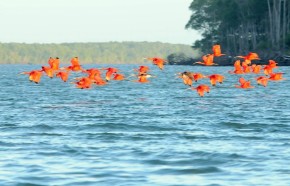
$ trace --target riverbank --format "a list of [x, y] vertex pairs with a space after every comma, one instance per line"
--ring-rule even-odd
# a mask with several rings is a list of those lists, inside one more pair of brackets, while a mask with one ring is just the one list
[[[252, 63], [263, 65], [268, 64], [269, 60], [275, 60], [278, 64], [280, 66], [290, 66], [290, 56], [288, 55], [277, 55], [275, 56], [270, 57], [268, 56], [260, 56], [261, 59], [259, 60], [253, 60]], [[221, 57], [216, 57], [214, 58], [214, 62], [218, 64], [220, 66], [232, 66], [236, 60], [241, 59], [241, 60], [243, 59], [233, 56], [219, 56]], [[170, 65], [194, 65], [194, 63], [203, 60], [200, 58], [191, 58], [187, 57], [189, 58], [185, 58], [182, 60], [178, 60], [174, 61], [174, 59], [168, 59]]]

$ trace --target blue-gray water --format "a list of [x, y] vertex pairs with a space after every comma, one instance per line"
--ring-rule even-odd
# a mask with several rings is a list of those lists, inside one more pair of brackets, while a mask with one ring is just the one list
[[[290, 76], [290, 67], [279, 67], [275, 72], [285, 72], [284, 76], [287, 80], [279, 82], [270, 82], [267, 88], [256, 85], [252, 79], [254, 89], [246, 90], [233, 88], [233, 84], [238, 84], [238, 76], [226, 73], [233, 67], [168, 66], [162, 71], [151, 65], [152, 73], [158, 78], [151, 78], [149, 84], [141, 84], [128, 81], [112, 81], [106, 86], [83, 90], [75, 88], [73, 84], [60, 82], [60, 79], [43, 77], [40, 84], [29, 83], [27, 75], [17, 75], [17, 73], [38, 68], [40, 66], [26, 65], [0, 65], [0, 186], [57, 185], [64, 186], [102, 185], [131, 186], [197, 185], [204, 186], [261, 185], [290, 186]], [[187, 70], [207, 74], [220, 73], [226, 76], [225, 82], [211, 89], [210, 93], [201, 98], [195, 91], [189, 90], [175, 74]], [[138, 65], [111, 65], [119, 68], [128, 76]], [[255, 77], [254, 75], [245, 75], [246, 80]], [[208, 79], [200, 82], [209, 84]]]

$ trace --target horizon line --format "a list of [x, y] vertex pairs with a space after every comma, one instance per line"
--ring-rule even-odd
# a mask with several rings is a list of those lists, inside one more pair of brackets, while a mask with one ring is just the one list
[[178, 43], [174, 43], [158, 41], [102, 41], [86, 42], [13, 42], [4, 42], [0, 41], [0, 44], [78, 44], [95, 43], [156, 43], [169, 44], [180, 45], [184, 45], [193, 46], [190, 44]]

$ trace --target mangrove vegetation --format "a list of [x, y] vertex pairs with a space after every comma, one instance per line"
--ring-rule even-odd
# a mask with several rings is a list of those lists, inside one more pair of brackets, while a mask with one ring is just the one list
[[37, 44], [15, 43], [0, 43], [0, 64], [44, 64], [48, 62], [49, 57], [59, 57], [62, 63], [70, 63], [70, 58], [78, 56], [81, 64], [137, 64], [144, 63], [144, 57], [154, 57], [158, 56], [164, 58], [173, 53], [183, 53], [189, 56], [198, 56], [197, 50], [193, 50], [190, 45], [164, 43], [158, 42], [105, 42], [103, 43], [73, 43], [51, 44]]

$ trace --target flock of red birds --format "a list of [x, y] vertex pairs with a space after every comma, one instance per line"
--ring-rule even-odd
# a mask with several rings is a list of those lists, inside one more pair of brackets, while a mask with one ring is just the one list
[[[73, 79], [76, 81], [70, 82], [76, 85], [77, 88], [84, 89], [91, 88], [93, 84], [100, 86], [106, 85], [109, 81], [113, 80], [117, 81], [128, 80], [129, 77], [133, 77], [137, 78], [130, 81], [141, 83], [149, 83], [148, 78], [155, 77], [148, 73], [150, 68], [147, 66], [139, 66], [139, 68], [133, 70], [137, 73], [125, 78], [125, 74], [121, 74], [119, 69], [111, 67], [105, 68], [95, 68], [85, 69], [80, 65], [78, 57], [71, 58], [71, 66], [60, 67], [60, 60], [58, 57], [54, 58], [50, 57], [48, 61], [48, 66], [42, 66], [41, 69], [20, 73], [29, 75], [29, 80], [35, 83], [39, 84], [43, 74], [51, 78], [60, 78], [63, 82], [67, 82], [70, 74], [73, 72], [80, 72], [86, 74], [85, 76]], [[234, 62], [234, 69], [228, 72], [230, 74], [255, 74], [259, 75], [255, 79], [258, 85], [266, 87], [269, 81], [277, 81], [284, 80], [282, 72], [273, 73], [273, 70], [277, 68], [277, 63], [273, 60], [269, 60], [269, 64], [265, 65], [258, 65], [251, 62], [254, 60], [260, 60], [260, 59], [257, 53], [250, 52], [247, 56], [237, 56], [239, 59]], [[178, 73], [178, 77], [182, 79], [184, 84], [188, 86], [193, 90], [196, 90], [199, 96], [203, 97], [205, 92], [210, 93], [210, 86], [205, 84], [201, 84], [193, 88], [193, 82], [197, 82], [203, 78], [208, 78], [211, 86], [216, 86], [217, 83], [223, 83], [225, 77], [220, 74], [203, 75], [202, 73], [186, 71]], [[226, 55], [221, 53], [221, 46], [217, 44], [212, 47], [213, 53], [202, 56], [202, 62], [196, 62], [193, 64], [200, 64], [206, 66], [219, 65], [214, 62], [214, 58]], [[250, 80], [247, 80], [243, 77], [239, 77], [239, 85], [235, 85], [236, 88], [248, 89], [253, 87]], [[151, 58], [143, 58], [149, 60], [161, 70], [163, 70], [164, 66], [167, 61], [158, 57]], [[102, 76], [103, 71], [105, 71], [105, 77]]]
[[[85, 69], [80, 65], [78, 57], [71, 58], [71, 66], [60, 67], [60, 60], [58, 57], [54, 58], [50, 57], [48, 61], [48, 66], [43, 66], [39, 69], [26, 72], [22, 72], [19, 74], [25, 74], [29, 75], [29, 81], [36, 83], [40, 83], [42, 75], [46, 75], [50, 78], [60, 78], [63, 82], [67, 82], [70, 74], [73, 72], [80, 72], [86, 74], [85, 76], [79, 78], [75, 78], [76, 81], [70, 83], [76, 84], [76, 88], [85, 89], [91, 88], [93, 84], [98, 85], [96, 86], [101, 86], [105, 85], [111, 80], [121, 81], [127, 79], [123, 74], [121, 74], [119, 69], [111, 67], [107, 68], [95, 68]], [[130, 76], [130, 77], [135, 75], [136, 79], [131, 81], [142, 83], [149, 83], [148, 78], [155, 77], [149, 74], [148, 75], [149, 67], [147, 66], [139, 66], [139, 68], [133, 70], [139, 72]], [[153, 64], [157, 66], [163, 71], [164, 65], [167, 61], [161, 58], [153, 57], [155, 58], [144, 58], [148, 60], [151, 60]], [[105, 77], [101, 77], [104, 70], [105, 72]]]

